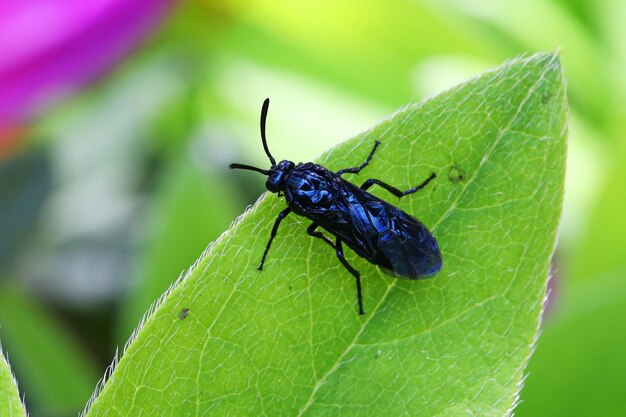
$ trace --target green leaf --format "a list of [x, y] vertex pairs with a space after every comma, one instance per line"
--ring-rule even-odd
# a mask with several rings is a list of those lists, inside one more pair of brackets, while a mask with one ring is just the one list
[[0, 417], [11, 417], [26, 416], [26, 413], [23, 404], [20, 399], [16, 382], [12, 375], [10, 367], [7, 360], [5, 358], [1, 346], [0, 347]]
[[420, 218], [432, 230], [442, 247], [444, 270], [431, 280], [408, 281], [391, 278], [349, 251], [347, 260], [363, 273], [365, 316], [358, 316], [354, 281], [324, 243], [305, 234], [306, 220], [293, 215], [284, 220], [262, 273], [256, 270], [276, 215], [285, 204], [274, 195], [266, 195], [207, 250], [180, 283], [164, 297], [140, 329], [89, 411], [87, 416], [116, 415], [338, 415], [503, 416], [512, 409], [537, 330], [561, 206], [564, 179], [566, 106], [564, 81], [557, 54], [541, 54], [515, 60], [427, 101], [406, 107], [365, 134], [342, 144], [320, 159], [330, 169], [359, 165], [367, 155], [375, 138], [383, 142], [371, 165], [354, 182], [375, 176], [403, 189], [418, 184], [434, 171], [438, 178], [421, 192], [399, 201], [378, 188], [372, 191]]

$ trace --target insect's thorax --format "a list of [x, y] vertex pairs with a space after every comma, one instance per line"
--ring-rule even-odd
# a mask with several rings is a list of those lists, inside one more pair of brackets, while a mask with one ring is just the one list
[[337, 180], [335, 175], [322, 166], [311, 163], [305, 163], [299, 165], [291, 172], [286, 180], [284, 192], [287, 204], [297, 213], [302, 214], [313, 212], [320, 212], [332, 210], [340, 193], [337, 184]]

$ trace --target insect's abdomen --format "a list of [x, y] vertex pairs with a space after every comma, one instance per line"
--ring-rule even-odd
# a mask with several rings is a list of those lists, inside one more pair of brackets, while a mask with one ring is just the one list
[[[354, 217], [358, 224], [353, 225], [367, 241], [366, 245], [371, 251], [370, 255], [366, 258], [381, 268], [385, 273], [401, 279], [416, 279], [429, 277], [440, 271], [442, 264], [441, 254], [437, 243], [434, 237], [422, 223], [414, 217], [382, 200], [362, 190], [353, 190], [354, 197], [362, 202], [360, 211], [364, 213]], [[360, 193], [366, 193], [365, 200]]]
[[441, 254], [436, 240], [423, 224], [413, 217], [398, 209], [388, 231], [380, 237], [378, 248], [377, 259], [379, 267], [388, 274], [403, 279], [417, 279], [430, 277], [440, 271], [442, 266]]

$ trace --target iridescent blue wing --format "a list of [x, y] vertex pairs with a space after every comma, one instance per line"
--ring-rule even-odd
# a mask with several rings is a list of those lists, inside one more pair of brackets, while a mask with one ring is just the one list
[[340, 228], [336, 234], [351, 248], [358, 254], [378, 266], [386, 273], [392, 276], [403, 279], [415, 279], [426, 278], [435, 274], [441, 270], [442, 264], [442, 257], [436, 240], [427, 228], [417, 219], [398, 208], [351, 184], [345, 186], [347, 193], [347, 203], [343, 211], [343, 222], [345, 226]]

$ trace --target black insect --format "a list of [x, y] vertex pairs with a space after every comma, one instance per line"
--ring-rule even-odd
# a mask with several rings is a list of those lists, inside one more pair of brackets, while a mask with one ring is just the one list
[[[296, 164], [287, 160], [276, 163], [268, 148], [265, 133], [266, 120], [270, 99], [266, 99], [263, 104], [260, 122], [262, 144], [272, 166], [267, 170], [252, 166], [233, 163], [229, 168], [251, 170], [267, 175], [266, 188], [271, 192], [285, 197], [287, 208], [280, 212], [274, 224], [258, 270], [262, 269], [272, 242], [283, 219], [292, 211], [313, 221], [307, 229], [309, 235], [321, 239], [334, 249], [340, 262], [356, 279], [359, 314], [364, 314], [360, 276], [359, 272], [348, 263], [343, 254], [343, 242], [360, 256], [379, 267], [382, 271], [397, 278], [414, 280], [431, 276], [442, 270], [442, 257], [435, 238], [419, 220], [366, 191], [373, 185], [379, 185], [397, 197], [402, 197], [420, 190], [437, 176], [433, 173], [421, 184], [406, 191], [402, 191], [377, 179], [367, 179], [360, 188], [340, 177], [344, 174], [357, 174], [369, 164], [380, 143], [376, 141], [367, 159], [359, 166], [333, 172], [320, 165], [309, 162]], [[320, 227], [335, 237], [334, 241], [318, 230]]]
[[190, 310], [189, 308], [184, 308], [180, 311], [179, 315], [179, 319], [181, 320], [184, 320], [187, 316]]

